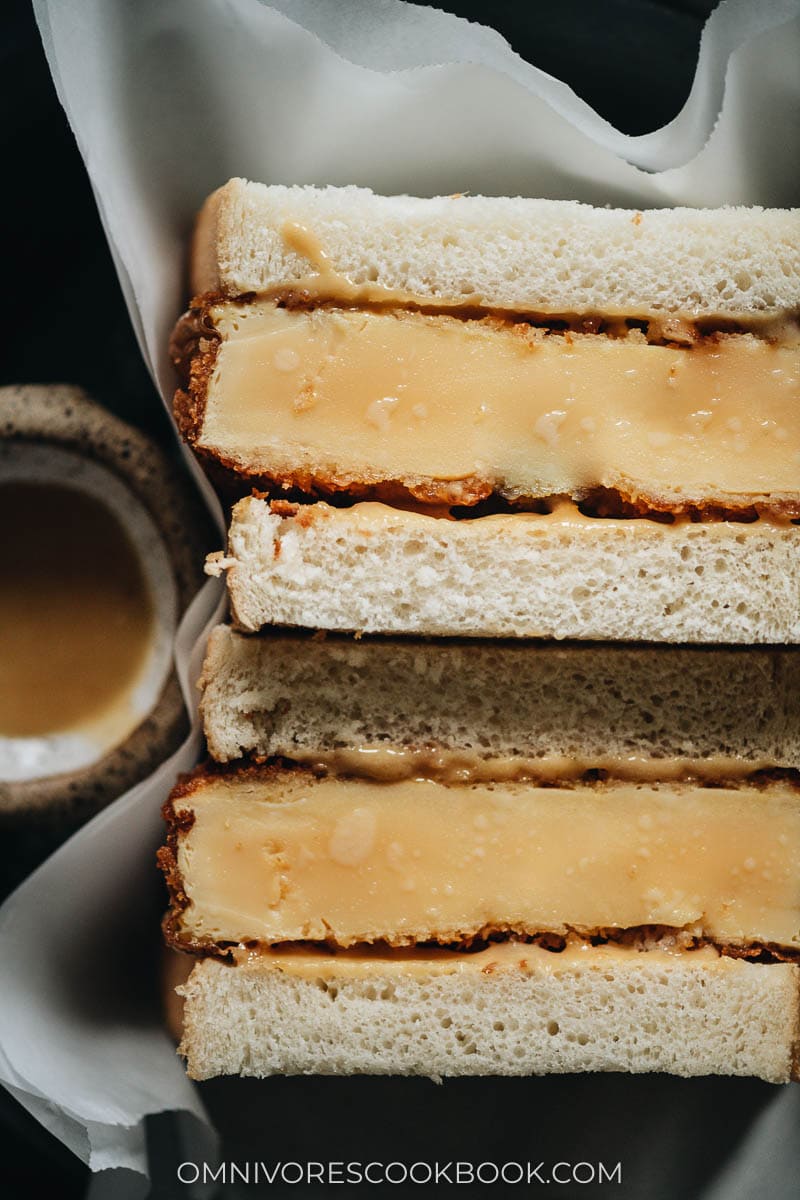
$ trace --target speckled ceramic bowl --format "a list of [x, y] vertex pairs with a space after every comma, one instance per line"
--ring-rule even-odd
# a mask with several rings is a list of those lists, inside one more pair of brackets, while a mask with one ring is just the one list
[[[81, 389], [65, 385], [0, 387], [0, 487], [22, 483], [44, 489], [72, 488], [104, 506], [117, 526], [121, 526], [139, 563], [149, 599], [150, 617], [146, 642], [122, 717], [113, 722], [96, 721], [91, 727], [29, 736], [0, 736], [0, 827], [4, 834], [0, 886], [4, 891], [90, 816], [146, 776], [177, 747], [187, 730], [187, 719], [173, 666], [172, 647], [178, 621], [202, 582], [202, 563], [213, 536], [210, 521], [182, 468], [147, 437], [94, 403]], [[45, 622], [41, 637], [49, 636]]]

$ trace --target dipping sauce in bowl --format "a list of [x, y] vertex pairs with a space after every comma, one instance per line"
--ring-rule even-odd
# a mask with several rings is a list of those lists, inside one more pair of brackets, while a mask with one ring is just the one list
[[121, 480], [106, 468], [57, 446], [16, 445], [13, 455], [0, 456], [0, 751], [0, 780], [24, 780], [78, 769], [93, 762], [127, 738], [154, 705], [171, 667], [170, 647], [177, 617], [177, 600], [169, 556], [153, 520]]
[[179, 460], [143, 433], [92, 400], [82, 389], [68, 384], [18, 384], [0, 388], [0, 845], [0, 898], [87, 820], [153, 773], [184, 741], [190, 724], [173, 657], [176, 626], [204, 581], [202, 561], [220, 536]]

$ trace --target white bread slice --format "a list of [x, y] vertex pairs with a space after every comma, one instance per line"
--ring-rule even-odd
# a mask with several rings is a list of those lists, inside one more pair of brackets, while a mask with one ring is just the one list
[[193, 293], [216, 292], [230, 297], [268, 291], [307, 281], [320, 267], [288, 245], [283, 231], [289, 222], [304, 227], [320, 245], [330, 269], [355, 284], [406, 292], [421, 300], [456, 303], [480, 299], [487, 307], [537, 313], [746, 318], [775, 317], [800, 308], [800, 211], [750, 208], [632, 210], [597, 208], [571, 201], [463, 196], [422, 199], [406, 196], [383, 197], [359, 187], [273, 187], [234, 178], [208, 198], [197, 220], [191, 271]]
[[582, 517], [573, 506], [561, 506], [548, 515], [516, 513], [456, 521], [370, 503], [339, 509], [322, 503], [294, 506], [247, 497], [233, 508], [227, 556], [211, 556], [206, 568], [212, 575], [227, 570], [233, 620], [240, 630], [253, 632], [268, 624], [346, 631], [446, 636], [568, 638], [721, 643], [797, 643], [800, 639], [800, 527], [778, 520], [696, 523], [679, 518], [669, 525], [645, 519], [602, 519]]
[[[588, 1071], [663, 1072], [686, 1076], [717, 1074], [756, 1076], [772, 1082], [787, 1082], [795, 1072], [800, 1030], [800, 967], [788, 964], [761, 964], [719, 956], [711, 949], [679, 953], [591, 946], [555, 954], [526, 944], [509, 959], [504, 946], [473, 954], [449, 951], [411, 971], [387, 955], [366, 973], [344, 957], [312, 952], [289, 970], [265, 954], [231, 965], [212, 959], [199, 960], [179, 994], [184, 996], [183, 1037], [178, 1051], [186, 1057], [190, 1077], [203, 1080], [223, 1073], [258, 1077], [286, 1074], [518, 1075]], [[486, 959], [483, 969], [464, 960]]]
[[800, 767], [800, 650], [575, 644], [557, 645], [522, 642], [434, 642], [267, 634], [245, 636], [222, 624], [211, 632], [201, 678], [201, 709], [210, 755], [223, 763], [245, 755], [313, 760], [363, 747], [453, 753], [463, 762], [501, 758], [528, 759], [564, 774], [568, 767], [667, 772], [684, 764], [717, 776], [770, 766]]

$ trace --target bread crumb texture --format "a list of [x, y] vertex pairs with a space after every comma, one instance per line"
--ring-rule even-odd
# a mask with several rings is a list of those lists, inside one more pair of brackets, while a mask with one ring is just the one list
[[666, 1072], [686, 1076], [709, 1074], [754, 1075], [776, 1082], [789, 1079], [798, 1031], [798, 967], [778, 964], [763, 965], [728, 959], [694, 965], [690, 955], [648, 965], [644, 952], [632, 963], [576, 964], [553, 970], [505, 970], [472, 978], [460, 972], [413, 979], [390, 971], [364, 979], [329, 976], [299, 978], [262, 965], [233, 967], [208, 958], [198, 963], [185, 987], [185, 1024], [181, 1052], [187, 1057], [189, 1074], [198, 1079], [228, 1073], [256, 1076], [287, 1074], [519, 1075], [591, 1071]]

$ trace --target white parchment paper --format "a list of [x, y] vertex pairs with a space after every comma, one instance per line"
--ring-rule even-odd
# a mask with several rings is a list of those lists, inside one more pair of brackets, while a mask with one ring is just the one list
[[[797, 205], [798, 133], [800, 126], [800, 0], [724, 0], [704, 29], [696, 78], [685, 108], [667, 127], [642, 137], [628, 137], [613, 129], [563, 84], [524, 62], [496, 32], [442, 12], [392, 0], [134, 0], [33, 0], [52, 74], [86, 163], [139, 342], [166, 404], [174, 386], [166, 351], [169, 329], [186, 301], [185, 252], [192, 219], [203, 197], [234, 174], [272, 183], [364, 184], [382, 192], [521, 194], [635, 206], [744, 204]], [[0, 909], [0, 959], [5, 966], [0, 1008], [0, 1080], [50, 1129], [95, 1169], [119, 1166], [146, 1169], [142, 1117], [168, 1108], [203, 1112], [162, 1027], [157, 996], [158, 906], [162, 903], [153, 857], [162, 836], [159, 809], [177, 773], [192, 766], [201, 748], [196, 725], [190, 739], [157, 773], [102, 813], [40, 868]], [[175, 651], [190, 710], [204, 635], [222, 608], [216, 581], [199, 593], [182, 626]], [[776, 1093], [772, 1126], [763, 1120], [739, 1152], [746, 1160], [736, 1177], [771, 1157], [776, 1134], [798, 1110], [794, 1090]], [[742, 1195], [733, 1176], [720, 1184], [726, 1198]], [[209, 488], [200, 482], [219, 519]]]

